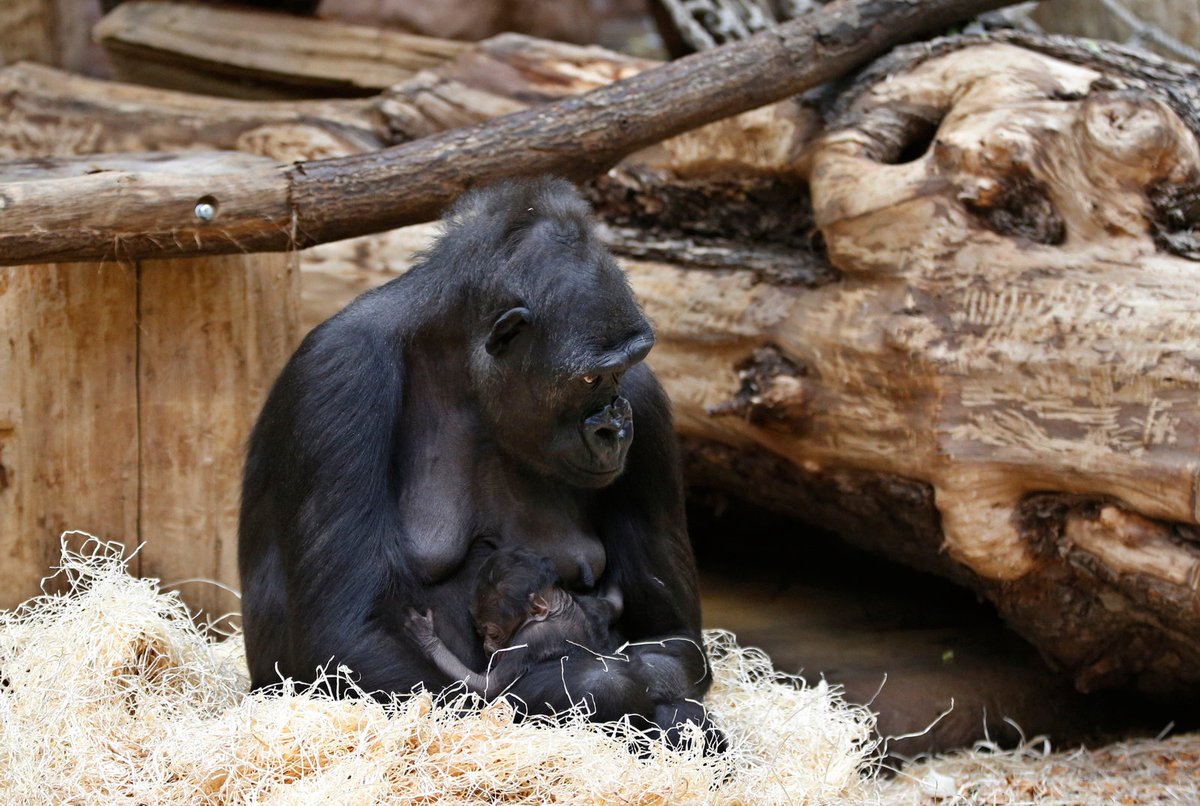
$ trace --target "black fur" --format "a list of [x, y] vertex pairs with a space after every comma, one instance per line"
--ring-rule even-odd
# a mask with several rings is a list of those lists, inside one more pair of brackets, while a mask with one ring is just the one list
[[[578, 590], [615, 584], [625, 597], [612, 637], [632, 641], [631, 656], [650, 665], [673, 701], [655, 700], [655, 719], [667, 729], [680, 720], [703, 718], [698, 701], [710, 683], [701, 643], [696, 570], [686, 530], [679, 465], [667, 398], [642, 360], [654, 339], [622, 273], [590, 230], [587, 206], [564, 180], [541, 179], [503, 184], [467, 194], [446, 217], [444, 235], [409, 273], [359, 298], [309, 334], [276, 381], [251, 437], [243, 487], [239, 551], [247, 655], [255, 689], [278, 682], [280, 674], [305, 682], [331, 661], [347, 665], [367, 691], [407, 692], [420, 685], [436, 690], [450, 682], [415, 647], [400, 621], [409, 608], [432, 611], [445, 644], [474, 669], [486, 664], [468, 610], [476, 577], [466, 558], [472, 542], [483, 538], [500, 548], [520, 546], [550, 559], [566, 587]], [[646, 710], [646, 694], [620, 686], [593, 692], [599, 720]]]

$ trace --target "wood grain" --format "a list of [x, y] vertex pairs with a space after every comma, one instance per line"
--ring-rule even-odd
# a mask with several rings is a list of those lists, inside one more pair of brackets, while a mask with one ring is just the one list
[[254, 99], [336, 97], [374, 94], [448, 60], [469, 46], [464, 43], [382, 29], [253, 10], [154, 0], [137, 0], [120, 5], [94, 27], [94, 34], [108, 52], [118, 78], [128, 82], [214, 95]]
[[266, 102], [247, 102], [97, 80], [39, 65], [27, 63], [0, 68], [0, 158], [8, 159], [122, 152], [225, 150], [243, 151], [270, 157], [278, 162], [338, 156], [382, 147], [390, 143], [388, 130], [372, 103], [363, 100]]
[[[228, 204], [219, 227], [198, 228], [185, 212], [196, 202], [199, 180], [178, 174], [176, 193], [154, 179], [107, 171], [87, 181], [94, 217], [76, 204], [62, 216], [51, 200], [64, 195], [66, 186], [17, 186], [22, 166], [0, 166], [0, 197], [12, 197], [0, 239], [0, 262], [27, 263], [35, 260], [100, 258], [115, 253], [127, 258], [242, 251], [282, 251], [429, 220], [470, 186], [514, 175], [555, 172], [578, 180], [601, 172], [630, 152], [704, 124], [770, 103], [835, 77], [911, 36], [1007, 3], [1002, 0], [845, 0], [745, 41], [682, 59], [576, 96], [472, 126], [366, 154], [253, 170], [243, 163], [224, 173], [214, 165], [203, 182], [204, 191]], [[58, 220], [53, 231], [38, 223], [49, 210]], [[103, 222], [119, 209], [120, 228]]]
[[[147, 254], [184, 254], [258, 251], [264, 243], [293, 240], [295, 223], [285, 171], [272, 160], [237, 152], [211, 152], [41, 159], [0, 163], [0, 205], [5, 229], [0, 232], [0, 251], [11, 265], [23, 256], [53, 251], [60, 260], [117, 259], [132, 260]], [[199, 203], [213, 207], [211, 220], [196, 213]]]
[[59, 560], [59, 536], [65, 529], [84, 530], [104, 538], [124, 540], [131, 549], [138, 543], [137, 289], [135, 271], [127, 265], [47, 264], [0, 268], [0, 321], [4, 324], [0, 347], [0, 580], [0, 607], [10, 608], [38, 592], [38, 582]]
[[[298, 277], [294, 256], [269, 254], [210, 257], [142, 262], [139, 267], [138, 410], [141, 498], [139, 510], [140, 535], [147, 544], [141, 555], [140, 572], [176, 587], [183, 580], [206, 579], [237, 585], [237, 527], [244, 448], [249, 432], [273, 380], [296, 345]], [[212, 618], [240, 609], [235, 597], [215, 586], [193, 581], [180, 588], [193, 611]]]

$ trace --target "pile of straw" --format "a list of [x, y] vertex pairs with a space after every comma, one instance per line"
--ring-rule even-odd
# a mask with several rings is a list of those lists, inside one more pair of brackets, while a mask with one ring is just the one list
[[1200, 734], [1192, 733], [1165, 740], [1144, 739], [1114, 744], [1094, 750], [1081, 749], [1052, 753], [1047, 742], [1035, 740], [1016, 750], [1002, 750], [982, 741], [972, 751], [947, 755], [912, 764], [881, 786], [882, 804], [927, 804], [1037, 804], [1041, 806], [1069, 806], [1165, 803], [1200, 804]]
[[76, 553], [64, 548], [60, 573], [69, 584], [65, 595], [43, 595], [0, 617], [0, 803], [307, 804], [611, 803], [1016, 804], [1200, 803], [1200, 735], [1123, 743], [1096, 750], [1052, 753], [1036, 741], [1012, 752], [981, 744], [975, 750], [913, 763], [889, 781], [876, 776], [871, 714], [842, 701], [835, 690], [776, 672], [762, 651], [739, 648], [729, 633], [711, 631], [705, 637], [714, 661], [715, 683], [708, 698], [711, 714], [730, 739], [729, 753], [707, 759], [700, 750], [674, 751], [653, 742], [641, 755], [628, 752], [632, 743], [649, 741], [629, 727], [602, 730], [571, 714], [561, 723], [516, 721], [505, 703], [467, 709], [467, 697], [445, 705], [422, 693], [381, 705], [369, 699], [332, 700], [295, 687], [276, 695], [248, 694], [240, 637], [213, 644], [193, 623], [179, 597], [128, 573], [122, 545], [92, 540]]
[[279, 695], [248, 694], [239, 638], [213, 644], [196, 628], [178, 597], [128, 573], [123, 546], [91, 540], [78, 552], [64, 550], [61, 569], [71, 589], [64, 595], [43, 595], [0, 617], [0, 802], [265, 803], [758, 803], [859, 803], [872, 797], [870, 713], [847, 705], [827, 686], [806, 687], [774, 670], [763, 652], [739, 648], [728, 633], [707, 634], [716, 679], [708, 700], [714, 720], [728, 735], [731, 751], [716, 757], [654, 745], [641, 755], [628, 752], [633, 728], [603, 731], [574, 714], [562, 723], [516, 722], [503, 702], [475, 710], [440, 705], [427, 695], [408, 696], [385, 706], [370, 700], [329, 700], [295, 687]]

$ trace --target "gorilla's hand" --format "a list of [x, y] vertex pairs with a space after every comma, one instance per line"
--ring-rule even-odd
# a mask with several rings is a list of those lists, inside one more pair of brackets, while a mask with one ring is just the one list
[[431, 611], [427, 609], [422, 613], [410, 608], [404, 622], [405, 629], [408, 634], [427, 656], [432, 656], [441, 643], [435, 631]]

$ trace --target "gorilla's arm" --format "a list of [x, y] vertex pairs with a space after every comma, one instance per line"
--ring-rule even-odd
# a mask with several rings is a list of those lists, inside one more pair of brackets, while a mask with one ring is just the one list
[[657, 702], [680, 702], [680, 720], [694, 717], [695, 708], [681, 705], [684, 699], [700, 700], [710, 684], [708, 662], [702, 648], [699, 594], [695, 561], [687, 534], [680, 463], [667, 397], [648, 368], [639, 364], [627, 372], [622, 384], [634, 411], [635, 432], [623, 477], [602, 493], [598, 512], [611, 581], [623, 594], [623, 612], [615, 627], [631, 645], [630, 652], [644, 667]]
[[403, 369], [400, 344], [393, 334], [348, 311], [312, 333], [286, 367], [270, 396], [249, 444], [241, 530], [241, 553], [247, 650], [255, 687], [277, 681], [279, 672], [304, 680], [312, 679], [315, 667], [333, 662], [350, 666], [365, 691], [407, 691], [420, 679], [433, 685], [440, 675], [401, 637], [383, 626], [389, 622], [376, 611], [382, 596], [392, 601], [410, 600], [417, 586], [405, 556], [393, 455], [402, 397]]
[[[485, 697], [488, 690], [489, 675], [475, 672], [468, 668], [463, 661], [448, 648], [437, 635], [433, 622], [433, 617], [430, 611], [418, 612], [414, 609], [410, 609], [404, 623], [406, 631], [410, 634], [419, 648], [443, 673], [453, 680], [462, 681], [468, 690]], [[502, 688], [512, 681], [506, 678], [502, 684], [494, 687]]]

